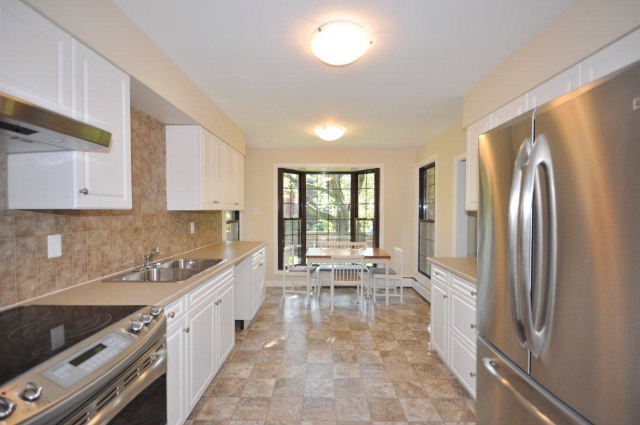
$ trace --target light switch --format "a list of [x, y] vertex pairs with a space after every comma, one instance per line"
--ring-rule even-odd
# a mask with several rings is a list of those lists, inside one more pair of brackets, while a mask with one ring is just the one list
[[190, 222], [190, 233], [193, 234], [195, 233], [195, 224], [194, 222]]
[[47, 238], [48, 258], [53, 258], [62, 256], [62, 238], [60, 234], [54, 235], [48, 235]]

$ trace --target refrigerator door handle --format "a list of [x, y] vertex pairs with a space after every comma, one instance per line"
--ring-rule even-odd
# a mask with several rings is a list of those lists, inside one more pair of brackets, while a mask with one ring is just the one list
[[[539, 357], [548, 341], [551, 328], [555, 296], [557, 261], [557, 220], [554, 172], [549, 143], [544, 135], [539, 135], [534, 142], [529, 159], [523, 174], [522, 191], [520, 208], [521, 218], [519, 232], [522, 236], [520, 249], [524, 257], [524, 267], [519, 269], [516, 277], [522, 288], [521, 306], [525, 332], [532, 355]], [[532, 288], [534, 263], [533, 248], [535, 244], [537, 255], [535, 265], [536, 287]], [[535, 312], [532, 297], [532, 289], [536, 294]], [[538, 238], [534, 241], [534, 219]]]
[[525, 331], [525, 320], [523, 316], [524, 296], [520, 279], [522, 264], [527, 256], [522, 254], [521, 245], [521, 209], [523, 176], [528, 162], [532, 147], [531, 139], [527, 138], [522, 142], [514, 164], [511, 189], [510, 188], [508, 219], [508, 277], [515, 322], [520, 342], [523, 347], [527, 347], [527, 335]]

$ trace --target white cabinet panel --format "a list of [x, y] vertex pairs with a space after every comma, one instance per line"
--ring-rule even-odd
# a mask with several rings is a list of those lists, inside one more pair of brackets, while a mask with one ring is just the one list
[[581, 86], [580, 71], [580, 65], [575, 65], [536, 87], [527, 94], [527, 109], [530, 110], [546, 103], [558, 97], [568, 93], [576, 89]]
[[524, 112], [526, 107], [526, 97], [527, 96], [523, 95], [511, 101], [492, 113], [490, 121], [490, 128], [496, 127], [518, 116]]
[[0, 91], [66, 115], [71, 116], [71, 36], [23, 3], [17, 0], [0, 0]]
[[131, 192], [130, 123], [129, 77], [96, 53], [74, 40], [73, 45], [73, 68], [74, 116], [82, 121], [111, 132], [112, 136], [111, 145], [108, 152], [76, 152], [78, 159], [77, 180], [78, 190], [85, 188], [89, 191], [87, 195], [79, 194], [78, 208], [114, 208], [127, 209], [132, 207]]
[[478, 150], [478, 137], [483, 133], [490, 129], [491, 121], [491, 117], [488, 116], [467, 127], [467, 142], [466, 165], [466, 175], [465, 206], [467, 211], [476, 211], [478, 207], [479, 185]]
[[636, 29], [635, 31], [609, 45], [582, 61], [581, 64], [583, 84], [587, 84], [597, 79], [631, 64], [636, 61], [640, 60], [640, 29]]
[[476, 394], [476, 353], [474, 348], [467, 346], [459, 336], [453, 332], [451, 342], [451, 357], [450, 366], [452, 370], [469, 393], [475, 398]]
[[265, 282], [266, 270], [266, 248], [262, 248], [235, 266], [235, 282], [234, 286], [235, 310], [235, 319], [247, 322], [251, 320], [259, 310], [264, 301], [266, 294]]
[[217, 353], [214, 322], [215, 312], [214, 300], [213, 295], [196, 306], [190, 308], [186, 332], [187, 330], [188, 362], [187, 366], [188, 372], [188, 388], [189, 400], [188, 405], [190, 411], [195, 406], [206, 389], [217, 370], [216, 352]]
[[436, 280], [432, 281], [431, 296], [431, 343], [444, 361], [446, 362], [448, 358], [448, 343], [447, 345], [449, 322], [448, 317], [449, 303], [448, 299], [449, 295], [449, 289], [440, 282]]
[[[188, 414], [188, 409], [186, 405], [187, 398], [183, 396], [187, 386], [187, 370], [186, 366], [187, 346], [186, 336], [184, 323], [186, 319], [182, 317], [179, 319], [172, 319], [177, 321], [168, 326], [167, 335], [167, 354], [168, 358], [167, 377], [167, 425], [180, 425], [185, 422]], [[167, 308], [167, 320], [169, 320], [169, 310]]]
[[467, 343], [473, 346], [476, 344], [476, 311], [474, 303], [462, 296], [455, 290], [451, 292], [451, 327], [454, 329], [467, 339]]
[[217, 336], [217, 344], [218, 349], [217, 356], [217, 367], [220, 368], [229, 355], [235, 344], [235, 330], [234, 307], [234, 287], [233, 280], [229, 280], [216, 292], [217, 304], [216, 314]]

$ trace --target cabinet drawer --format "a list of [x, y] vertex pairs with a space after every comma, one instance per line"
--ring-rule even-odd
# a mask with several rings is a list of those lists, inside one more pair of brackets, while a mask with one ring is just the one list
[[167, 316], [167, 329], [166, 333], [168, 337], [179, 330], [182, 331], [181, 327], [182, 328], [185, 326], [187, 317], [185, 316], [187, 315], [180, 315], [182, 316], [177, 316], [171, 319]]
[[187, 295], [190, 308], [201, 301], [212, 293], [221, 284], [233, 278], [234, 268], [230, 267], [215, 276], [213, 279], [206, 282], [201, 285], [193, 290]]
[[455, 290], [471, 299], [475, 306], [475, 301], [477, 294], [477, 287], [474, 285], [456, 276], [451, 275], [452, 286]]
[[186, 310], [186, 302], [185, 297], [182, 297], [165, 307], [165, 311], [167, 322], [167, 328], [169, 328], [174, 322], [178, 322], [179, 320], [184, 314]]
[[451, 362], [450, 366], [452, 370], [469, 393], [475, 398], [476, 394], [476, 359], [475, 348], [472, 349], [465, 344], [454, 331], [452, 332], [450, 356]]
[[432, 265], [432, 278], [440, 281], [444, 283], [448, 283], [449, 277], [449, 273], [442, 269], [434, 265], [433, 267]]
[[454, 290], [451, 295], [451, 326], [467, 339], [469, 344], [475, 346], [476, 342], [476, 309], [474, 304], [459, 294]]
[[264, 264], [266, 253], [264, 248], [262, 248], [252, 255], [251, 260], [253, 269], [261, 266]]

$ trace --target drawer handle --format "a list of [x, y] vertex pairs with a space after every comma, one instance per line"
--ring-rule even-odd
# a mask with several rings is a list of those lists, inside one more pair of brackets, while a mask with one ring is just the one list
[[176, 314], [175, 312], [170, 312], [169, 314], [168, 312], [168, 317], [170, 318], [174, 318]]
[[469, 374], [471, 378], [475, 378], [476, 377], [476, 373], [472, 372], [469, 373]]
[[447, 299], [448, 297], [448, 295], [444, 294], [443, 295], [443, 299]]
[[81, 194], [86, 195], [90, 194], [89, 193], [88, 187], [87, 189], [86, 187], [79, 190], [80, 195]]
[[184, 332], [188, 334], [190, 332], [190, 328], [189, 327], [185, 327], [187, 328], [184, 328]]
[[472, 329], [476, 329], [477, 326], [476, 325], [472, 323], [471, 325], [470, 323], [470, 328]]
[[477, 292], [476, 291], [472, 291], [470, 292], [471, 296], [476, 296], [477, 294]]

